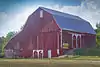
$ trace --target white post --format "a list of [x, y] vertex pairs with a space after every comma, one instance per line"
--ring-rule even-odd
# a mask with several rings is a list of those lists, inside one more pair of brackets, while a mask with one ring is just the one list
[[33, 51], [33, 59], [34, 57], [34, 49]]
[[79, 34], [75, 34], [76, 38], [76, 48], [78, 48], [78, 38]]
[[43, 50], [41, 51], [42, 55], [42, 60], [43, 58]]
[[80, 36], [80, 49], [81, 47], [81, 34]]
[[59, 49], [57, 49], [57, 53], [59, 56]]
[[58, 43], [57, 48], [57, 53], [59, 56], [59, 33], [57, 31], [57, 45]]
[[41, 50], [37, 50], [38, 58], [39, 60], [39, 51]]
[[61, 39], [60, 37], [61, 41], [61, 49], [62, 47], [62, 30], [61, 28], [60, 35], [61, 33]]
[[74, 34], [72, 34], [72, 49], [73, 47], [73, 38]]
[[51, 58], [51, 50], [48, 50], [48, 58]]

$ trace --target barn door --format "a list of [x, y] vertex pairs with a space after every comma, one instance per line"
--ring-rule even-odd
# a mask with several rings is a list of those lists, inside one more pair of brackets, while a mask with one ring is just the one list
[[34, 51], [34, 58], [38, 58], [38, 52], [36, 51]]
[[43, 58], [43, 50], [39, 50], [39, 58]]

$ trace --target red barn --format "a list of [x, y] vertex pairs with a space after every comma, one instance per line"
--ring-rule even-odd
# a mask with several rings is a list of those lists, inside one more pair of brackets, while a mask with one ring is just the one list
[[90, 23], [77, 16], [72, 15], [65, 13], [60, 12], [46, 8], [42, 7], [39, 7], [36, 11], [31, 14], [28, 18], [25, 25], [24, 24], [23, 28], [19, 33], [12, 37], [5, 47], [5, 57], [29, 57], [38, 58], [49, 57], [47, 58], [56, 57], [62, 55], [66, 53], [66, 51], [75, 49], [80, 48], [90, 48], [95, 47], [96, 43], [96, 38], [95, 40], [96, 34], [94, 30], [90, 24]]

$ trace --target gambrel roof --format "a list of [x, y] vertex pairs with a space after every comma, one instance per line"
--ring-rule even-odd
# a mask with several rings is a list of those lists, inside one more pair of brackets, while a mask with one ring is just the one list
[[43, 10], [48, 12], [48, 13], [52, 14], [52, 15], [54, 18], [56, 22], [59, 26], [61, 28], [64, 30], [68, 30], [73, 31], [85, 33], [96, 34], [94, 30], [90, 24], [90, 23], [83, 19], [77, 16], [65, 13], [54, 10], [42, 7], [38, 7], [42, 9], [43, 9]]

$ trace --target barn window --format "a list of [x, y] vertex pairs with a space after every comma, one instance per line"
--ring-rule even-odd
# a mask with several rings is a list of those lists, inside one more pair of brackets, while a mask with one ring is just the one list
[[43, 10], [40, 10], [40, 18], [43, 18]]

